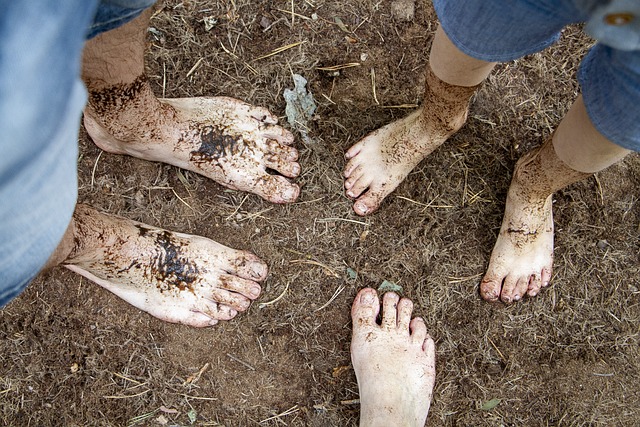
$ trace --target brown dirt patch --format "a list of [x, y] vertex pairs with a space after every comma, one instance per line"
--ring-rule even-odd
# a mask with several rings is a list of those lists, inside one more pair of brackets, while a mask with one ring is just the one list
[[[407, 109], [383, 107], [420, 103], [427, 49], [437, 24], [429, 1], [417, 3], [413, 22], [394, 21], [389, 3], [363, 0], [295, 2], [296, 17], [278, 9], [291, 9], [290, 1], [182, 1], [165, 1], [152, 20], [147, 65], [156, 93], [170, 96], [231, 95], [284, 114], [283, 88], [292, 86], [291, 71], [305, 76], [320, 106], [311, 133], [318, 143], [306, 146], [300, 143], [303, 193], [297, 204], [276, 207], [253, 196], [227, 190], [203, 178], [173, 167], [102, 153], [81, 133], [80, 200], [108, 212], [175, 230], [207, 236], [232, 247], [252, 250], [272, 268], [261, 299], [236, 320], [205, 331], [159, 322], [62, 267], [36, 280], [25, 293], [0, 313], [0, 424], [15, 426], [145, 425], [252, 426], [322, 426], [357, 425], [357, 386], [349, 366], [350, 304], [358, 289], [390, 280], [402, 285], [437, 341], [438, 377], [428, 426], [634, 426], [640, 418], [640, 282], [640, 203], [640, 160], [637, 155], [555, 195], [556, 256], [553, 286], [534, 299], [508, 307], [485, 303], [478, 297], [478, 285], [500, 225], [505, 194], [516, 158], [550, 134], [577, 95], [576, 69], [590, 42], [577, 28], [567, 28], [560, 43], [543, 53], [499, 66], [475, 98], [468, 124], [446, 144], [421, 163], [373, 217], [356, 218], [342, 189], [343, 151], [375, 128], [404, 115]], [[301, 41], [306, 43], [268, 59], [253, 60], [278, 47]], [[358, 62], [362, 63], [334, 75], [316, 68]], [[495, 397], [503, 400], [494, 410], [481, 411], [482, 404]], [[205, 30], [204, 18], [219, 20], [212, 30]], [[375, 69], [377, 105], [372, 92], [371, 69]], [[356, 280], [348, 280], [347, 266], [359, 272]], [[260, 23], [264, 17], [274, 24], [266, 33]], [[341, 288], [333, 303], [320, 309]], [[163, 412], [162, 407], [178, 410], [177, 414]], [[339, 16], [348, 32], [334, 22]], [[276, 303], [260, 306], [283, 295]]]

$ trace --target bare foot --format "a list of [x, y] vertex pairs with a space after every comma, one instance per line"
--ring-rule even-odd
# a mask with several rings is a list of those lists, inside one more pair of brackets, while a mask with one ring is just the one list
[[383, 199], [393, 191], [406, 177], [415, 166], [463, 126], [466, 120], [469, 100], [478, 87], [464, 87], [450, 85], [438, 79], [428, 66], [426, 89], [422, 107], [401, 120], [391, 123], [373, 132], [350, 148], [345, 154], [348, 161], [344, 171], [346, 192], [349, 197], [357, 199], [352, 209], [359, 215], [367, 215], [378, 209]]
[[424, 426], [429, 410], [435, 379], [435, 349], [434, 342], [428, 334], [424, 322], [421, 318], [411, 319], [413, 305], [411, 301], [405, 298], [401, 299], [394, 293], [386, 293], [383, 298], [383, 314], [380, 326], [375, 322], [380, 310], [380, 305], [376, 290], [369, 288], [360, 290], [354, 301], [352, 308], [353, 333], [351, 345], [351, 356], [358, 383], [361, 406], [360, 426]]
[[157, 99], [146, 81], [141, 77], [130, 85], [121, 85], [99, 91], [91, 91], [89, 104], [85, 111], [84, 122], [86, 130], [97, 145], [105, 151], [171, 164], [204, 175], [229, 188], [255, 193], [272, 202], [285, 203], [294, 201], [299, 196], [299, 187], [285, 179], [299, 176], [298, 151], [290, 145], [294, 139], [291, 133], [277, 125], [277, 118], [265, 109], [253, 106], [232, 98], [214, 97], [171, 99]]
[[76, 245], [71, 255], [64, 263], [67, 268], [82, 275], [117, 295], [134, 306], [162, 320], [198, 327], [215, 325], [219, 320], [228, 320], [249, 307], [251, 301], [259, 296], [261, 288], [257, 282], [266, 279], [267, 267], [263, 262], [251, 253], [231, 249], [206, 238], [167, 231], [122, 218], [100, 213], [85, 205], [78, 205], [74, 214], [75, 236]]
[[489, 266], [480, 286], [481, 295], [485, 300], [494, 301], [501, 300], [508, 303], [520, 300], [525, 294], [536, 296], [542, 288], [548, 286], [552, 274], [554, 230], [552, 214], [552, 197], [535, 196], [531, 191], [535, 183], [528, 180], [523, 170], [537, 153], [529, 153], [518, 162], [508, 193], [502, 225], [490, 259]]

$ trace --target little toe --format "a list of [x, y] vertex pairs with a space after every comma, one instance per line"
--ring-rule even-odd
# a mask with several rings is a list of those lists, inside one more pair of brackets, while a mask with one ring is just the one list
[[493, 276], [485, 275], [480, 285], [480, 291], [481, 297], [487, 301], [494, 302], [499, 299], [502, 288], [502, 284], [503, 278]]
[[246, 310], [250, 305], [250, 300], [242, 295], [234, 292], [231, 292], [221, 288], [215, 288], [210, 291], [208, 296], [205, 298], [210, 302], [225, 305], [233, 309], [241, 312]]
[[402, 331], [409, 332], [409, 325], [411, 321], [411, 316], [413, 309], [413, 302], [407, 298], [401, 298], [397, 305], [397, 322], [398, 328]]
[[200, 313], [208, 317], [213, 320], [230, 320], [234, 318], [238, 313], [234, 308], [212, 301], [204, 299], [201, 304], [192, 311]]
[[432, 338], [429, 334], [427, 334], [422, 347], [424, 352], [434, 361], [433, 366], [435, 369], [435, 343]]
[[371, 288], [365, 288], [360, 290], [355, 298], [352, 306], [351, 313], [354, 329], [363, 325], [371, 326], [375, 324], [380, 308], [379, 298], [376, 291]]
[[383, 297], [383, 311], [381, 324], [384, 328], [391, 329], [395, 329], [397, 325], [397, 306], [400, 299], [398, 295], [394, 292], [386, 292]]
[[422, 344], [428, 335], [426, 325], [423, 319], [419, 317], [415, 317], [417, 318], [412, 319], [409, 325], [410, 329], [411, 336], [414, 343]]
[[541, 279], [542, 287], [546, 287], [549, 285], [552, 275], [552, 269], [546, 267], [542, 269], [541, 275]]

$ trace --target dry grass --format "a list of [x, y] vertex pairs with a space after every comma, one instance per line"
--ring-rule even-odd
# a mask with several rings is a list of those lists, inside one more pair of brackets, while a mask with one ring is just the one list
[[[372, 130], [405, 114], [408, 109], [383, 107], [419, 104], [428, 45], [436, 26], [430, 3], [418, 1], [414, 23], [394, 22], [387, 2], [362, 0], [336, 1], [165, 1], [152, 20], [147, 65], [157, 94], [168, 96], [231, 95], [283, 114], [282, 89], [292, 86], [291, 72], [305, 75], [320, 107], [310, 133], [318, 143], [298, 146], [301, 152], [303, 193], [297, 204], [275, 207], [251, 195], [225, 190], [204, 178], [166, 166], [103, 153], [81, 135], [81, 200], [106, 211], [175, 230], [205, 235], [232, 247], [252, 250], [266, 260], [272, 270], [259, 303], [235, 321], [204, 331], [158, 322], [63, 268], [41, 278], [0, 314], [0, 424], [16, 426], [79, 425], [115, 426], [136, 425], [263, 426], [330, 426], [358, 424], [357, 386], [349, 364], [349, 306], [358, 288], [388, 280], [401, 284], [438, 342], [438, 379], [428, 426], [635, 426], [640, 418], [640, 282], [640, 210], [638, 202], [640, 160], [637, 156], [555, 195], [556, 256], [553, 286], [534, 299], [509, 307], [481, 302], [477, 288], [500, 224], [505, 194], [516, 158], [550, 134], [577, 94], [575, 72], [589, 42], [576, 27], [566, 30], [560, 43], [547, 51], [499, 67], [477, 95], [466, 127], [419, 165], [373, 217], [356, 218], [342, 190], [343, 150]], [[489, 412], [480, 408], [493, 397], [502, 401]], [[217, 19], [217, 24], [207, 32], [204, 20]], [[347, 267], [359, 272], [356, 280], [348, 278]], [[362, 64], [338, 70], [326, 68], [355, 63]], [[290, 48], [260, 59], [282, 46]], [[264, 31], [263, 16], [271, 26]]]

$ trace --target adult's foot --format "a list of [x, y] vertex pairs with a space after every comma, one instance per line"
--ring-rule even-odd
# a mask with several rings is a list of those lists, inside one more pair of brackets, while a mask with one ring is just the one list
[[248, 308], [251, 301], [259, 296], [261, 288], [258, 282], [266, 279], [267, 267], [259, 258], [248, 252], [233, 250], [206, 238], [167, 231], [119, 217], [103, 214], [85, 205], [77, 205], [73, 220], [75, 246], [71, 254], [63, 263], [66, 267], [107, 289], [136, 307], [162, 320], [198, 327], [215, 325], [220, 320], [229, 320]]
[[375, 322], [380, 310], [380, 304], [376, 291], [370, 288], [360, 290], [354, 301], [351, 312], [353, 324], [353, 332], [351, 346], [351, 357], [359, 388], [361, 408], [360, 426], [424, 426], [429, 410], [435, 379], [435, 347], [422, 318], [411, 319], [413, 305], [411, 301], [405, 298], [400, 299], [395, 293], [386, 293], [383, 298], [383, 312], [380, 326]]
[[142, 77], [131, 84], [113, 86], [106, 89], [90, 91], [89, 102], [84, 115], [85, 128], [95, 143], [105, 151], [171, 164], [204, 175], [229, 188], [255, 193], [267, 200], [277, 203], [293, 202], [299, 196], [299, 187], [285, 179], [296, 177], [300, 172], [297, 149], [289, 146], [294, 140], [292, 133], [277, 125], [277, 118], [265, 109], [253, 106], [232, 98], [214, 97], [170, 99], [157, 99], [146, 80]]
[[350, 197], [356, 199], [353, 208], [358, 215], [367, 215], [377, 210], [381, 203], [406, 177], [415, 166], [464, 125], [467, 116], [469, 100], [478, 86], [468, 87], [450, 85], [437, 78], [432, 70], [428, 68], [425, 96], [421, 108], [402, 119], [387, 125], [373, 132], [350, 148], [345, 154], [348, 161], [344, 171], [346, 193]]

